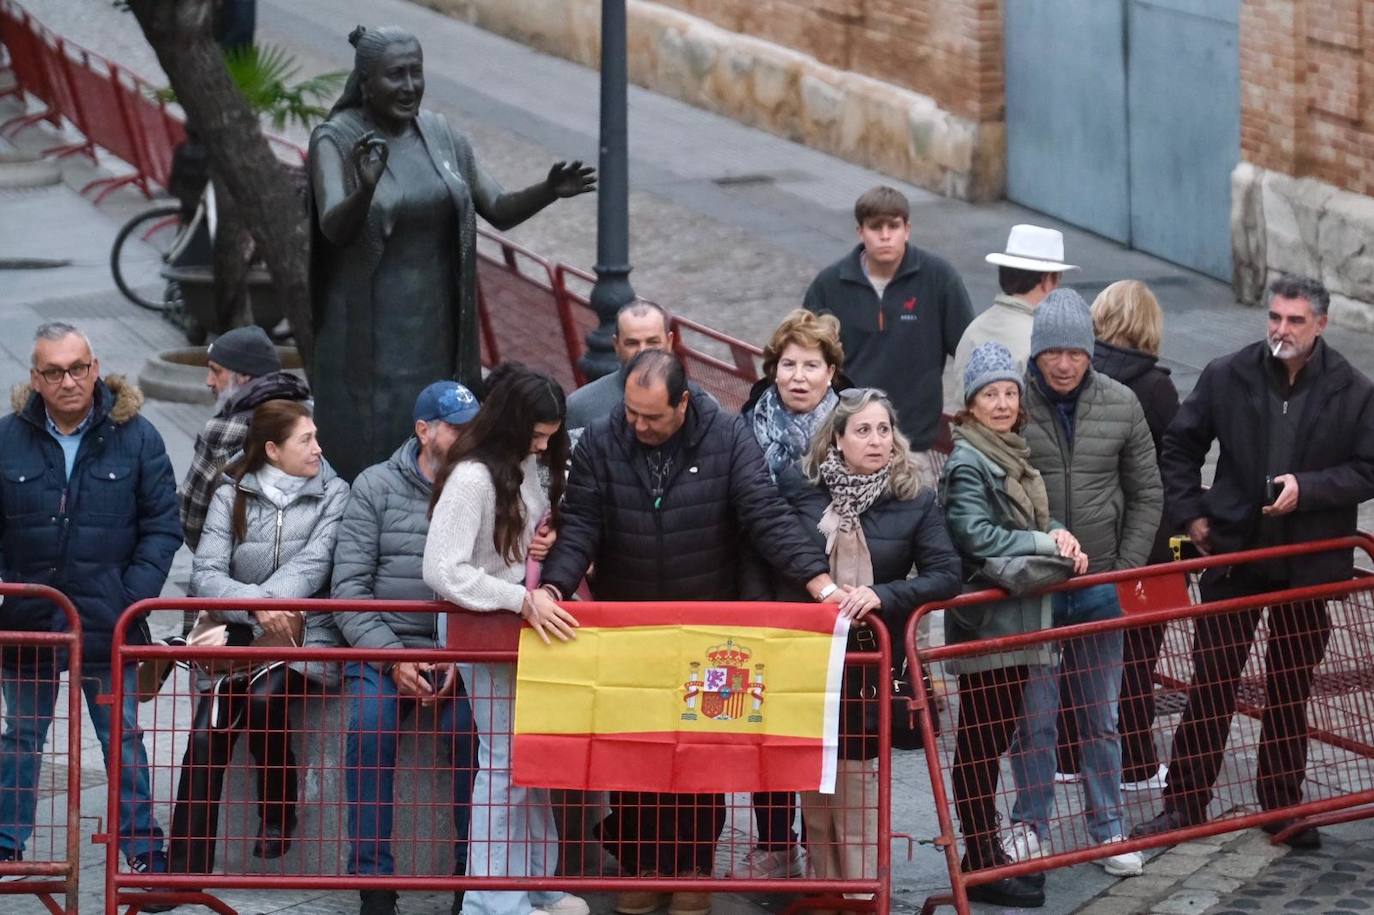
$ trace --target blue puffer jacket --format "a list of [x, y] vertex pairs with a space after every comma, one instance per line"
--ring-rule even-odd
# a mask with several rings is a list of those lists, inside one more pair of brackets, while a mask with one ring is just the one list
[[[78, 450], [70, 480], [66, 478], [62, 448], [46, 429], [46, 412], [40, 396], [26, 386], [14, 390], [14, 412], [0, 419], [0, 551], [0, 576], [5, 581], [47, 584], [65, 593], [75, 604], [83, 625], [85, 659], [89, 662], [108, 662], [113, 625], [128, 604], [160, 595], [174, 555], [182, 542], [173, 469], [158, 430], [138, 413], [144, 398], [138, 388], [117, 375], [96, 382], [94, 415]], [[53, 631], [65, 628], [61, 613], [41, 599], [9, 598], [0, 607], [0, 629]], [[131, 627], [129, 642], [140, 643], [146, 639], [146, 626]]]

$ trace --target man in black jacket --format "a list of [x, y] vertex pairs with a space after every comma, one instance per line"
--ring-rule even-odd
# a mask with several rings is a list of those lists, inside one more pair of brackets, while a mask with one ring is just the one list
[[[973, 315], [968, 295], [960, 275], [942, 258], [910, 244], [909, 202], [894, 188], [881, 186], [868, 190], [856, 202], [854, 211], [860, 243], [847, 256], [821, 271], [808, 289], [803, 304], [808, 311], [833, 314], [840, 320], [846, 371], [857, 384], [884, 389], [898, 411], [899, 424], [915, 452], [925, 452], [933, 446], [939, 429], [942, 404], [942, 377], [947, 357], [952, 357]], [[932, 464], [930, 484], [934, 486], [939, 470]]]
[[[1374, 497], [1374, 383], [1322, 340], [1330, 294], [1316, 279], [1282, 276], [1271, 284], [1267, 339], [1209, 363], [1165, 435], [1161, 467], [1169, 513], [1202, 553], [1221, 553], [1352, 535], [1356, 532], [1358, 503]], [[1198, 619], [1193, 649], [1194, 676], [1188, 692], [1187, 709], [1175, 735], [1162, 815], [1136, 828], [1134, 835], [1151, 835], [1203, 820], [1223, 758], [1240, 674], [1249, 656], [1261, 608]], [[1265, 664], [1266, 694], [1258, 761], [1257, 794], [1265, 810], [1279, 809], [1300, 802], [1307, 755], [1307, 705], [1314, 669], [1321, 662], [1330, 631], [1324, 601], [1310, 601], [1270, 606]], [[1210, 569], [1202, 578], [1201, 597], [1209, 602], [1346, 579], [1354, 573], [1350, 549], [1284, 560]], [[1213, 440], [1221, 444], [1213, 487], [1203, 490], [1200, 471]], [[1321, 843], [1315, 829], [1293, 834], [1288, 844], [1309, 849]], [[1287, 824], [1280, 822], [1264, 827], [1274, 833]]]
[[[738, 544], [746, 536], [760, 555], [790, 579], [806, 582], [809, 595], [818, 600], [838, 600], [842, 594], [829, 577], [829, 562], [773, 487], [755, 437], [738, 417], [725, 414], [707, 394], [689, 392], [682, 364], [670, 353], [644, 350], [627, 365], [624, 409], [589, 425], [574, 452], [557, 539], [543, 567], [542, 582], [558, 599], [573, 592], [592, 565], [591, 589], [598, 600], [671, 601], [738, 600]], [[612, 796], [612, 814], [600, 825], [600, 837], [628, 873], [711, 875], [716, 840], [724, 824], [724, 796], [622, 792]], [[622, 893], [615, 909], [622, 913], [648, 913], [662, 904], [659, 893]], [[670, 912], [709, 912], [706, 894], [675, 893]]]

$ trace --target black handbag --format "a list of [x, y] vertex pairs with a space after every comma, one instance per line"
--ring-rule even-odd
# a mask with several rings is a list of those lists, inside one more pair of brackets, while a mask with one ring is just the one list
[[1029, 555], [1020, 556], [993, 557], [986, 560], [978, 570], [977, 576], [1015, 596], [1027, 595], [1067, 580], [1073, 575], [1074, 565], [1072, 560], [1062, 556]]
[[[906, 657], [902, 657], [888, 672], [892, 679], [891, 708], [891, 741], [894, 748], [907, 750], [924, 748], [924, 740], [916, 712], [908, 705], [915, 697], [912, 681], [908, 678]], [[863, 731], [875, 739], [878, 731], [876, 706], [861, 695], [863, 678], [852, 677], [854, 685], [850, 690], [860, 690], [860, 695], [853, 697], [863, 702]], [[877, 643], [872, 631], [863, 626], [852, 630], [853, 649], [863, 652], [877, 651]], [[922, 680], [936, 735], [940, 734], [940, 721], [932, 684], [928, 676], [923, 672]]]

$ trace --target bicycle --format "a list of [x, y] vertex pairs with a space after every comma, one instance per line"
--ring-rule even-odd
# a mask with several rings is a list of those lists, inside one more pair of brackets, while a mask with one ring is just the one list
[[[207, 264], [211, 259], [210, 246], [215, 224], [215, 208], [213, 186], [208, 183], [190, 220], [183, 220], [183, 207], [179, 204], [169, 203], [155, 207], [135, 216], [124, 225], [115, 237], [110, 258], [111, 269], [116, 287], [133, 304], [152, 311], [162, 312], [176, 307], [180, 300], [179, 284], [166, 278], [165, 270], [191, 260]], [[160, 294], [147, 291], [160, 286]]]

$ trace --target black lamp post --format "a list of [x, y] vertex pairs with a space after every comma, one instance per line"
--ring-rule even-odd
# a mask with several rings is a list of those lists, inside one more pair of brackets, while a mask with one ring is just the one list
[[587, 349], [580, 361], [583, 369], [592, 379], [616, 371], [618, 364], [611, 343], [617, 311], [636, 297], [630, 283], [628, 208], [627, 85], [626, 0], [602, 0], [600, 126], [597, 263], [594, 268], [597, 278], [589, 300], [600, 320], [600, 325], [587, 336]]

